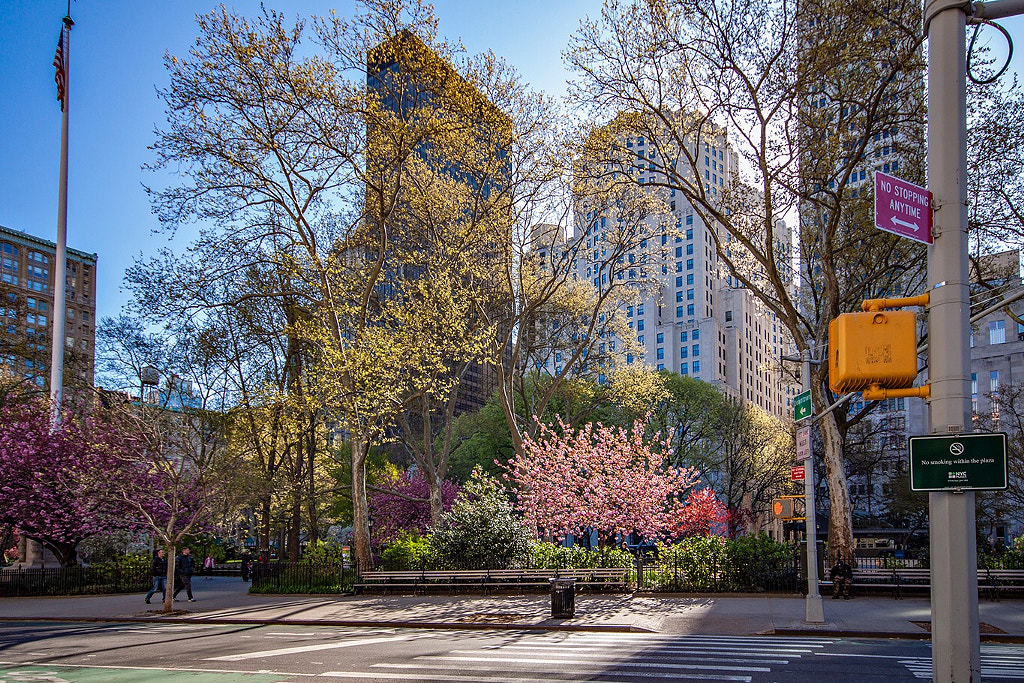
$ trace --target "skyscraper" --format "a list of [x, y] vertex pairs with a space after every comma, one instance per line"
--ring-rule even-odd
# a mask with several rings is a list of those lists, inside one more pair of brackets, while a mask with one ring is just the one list
[[[388, 244], [383, 261], [384, 274], [376, 291], [383, 301], [403, 298], [403, 283], [430, 276], [430, 260], [438, 254], [439, 246], [454, 251], [477, 271], [468, 280], [486, 272], [486, 265], [504, 255], [500, 193], [508, 170], [504, 163], [509, 125], [507, 118], [451, 65], [411, 32], [403, 31], [370, 50], [367, 62], [367, 111], [367, 231], [376, 238], [369, 241]], [[460, 375], [455, 414], [481, 408], [496, 385], [496, 373], [483, 361], [474, 361], [451, 369]], [[479, 225], [493, 226], [482, 239]], [[474, 233], [475, 239], [459, 239]]]
[[[609, 169], [611, 173], [630, 174], [642, 190], [662, 198], [665, 212], [646, 218], [648, 232], [635, 249], [615, 259], [625, 259], [627, 267], [609, 268], [606, 246], [617, 220], [601, 211], [590, 212], [580, 221], [573, 239], [581, 241], [576, 276], [599, 289], [608, 285], [608, 277], [636, 284], [643, 292], [635, 304], [624, 307], [629, 334], [634, 335], [642, 353], [627, 355], [626, 362], [642, 362], [654, 369], [667, 370], [714, 384], [728, 396], [748, 402], [777, 417], [787, 416], [796, 388], [782, 372], [780, 357], [788, 348], [787, 334], [775, 318], [736, 278], [722, 272], [716, 248], [718, 241], [737, 254], [741, 248], [721, 225], [706, 223], [677, 190], [659, 187], [660, 163], [656, 147], [642, 136], [633, 136], [624, 141], [634, 160]], [[689, 141], [688, 153], [699, 161], [706, 193], [714, 198], [743, 189], [734, 188], [738, 159], [728, 142], [726, 132], [720, 130], [700, 143]], [[780, 258], [785, 263], [791, 256], [791, 234], [781, 220], [777, 225]]]

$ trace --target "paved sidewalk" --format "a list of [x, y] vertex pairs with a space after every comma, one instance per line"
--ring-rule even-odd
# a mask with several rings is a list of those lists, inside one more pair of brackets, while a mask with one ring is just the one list
[[[885, 597], [861, 597], [848, 601], [824, 599], [825, 625], [804, 624], [804, 599], [795, 595], [686, 595], [638, 594], [576, 595], [576, 616], [566, 619], [551, 619], [549, 598], [545, 593], [520, 596], [272, 596], [247, 594], [248, 585], [235, 577], [194, 578], [195, 603], [175, 602], [176, 614], [164, 615], [156, 601], [146, 606], [142, 594], [69, 597], [11, 598], [0, 599], [0, 620], [173, 620], [231, 623], [282, 623], [339, 625], [407, 626], [445, 628], [554, 628], [578, 630], [630, 630], [677, 634], [745, 635], [766, 634], [808, 634], [925, 638], [931, 610], [927, 598], [896, 600]], [[980, 605], [983, 638], [1024, 642], [1024, 600], [993, 602], [982, 599]]]

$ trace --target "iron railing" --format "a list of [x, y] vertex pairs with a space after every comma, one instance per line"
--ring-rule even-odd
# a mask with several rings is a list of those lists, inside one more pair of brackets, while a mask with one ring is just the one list
[[271, 593], [339, 593], [348, 591], [358, 575], [356, 568], [350, 563], [267, 562], [254, 562], [251, 567], [252, 592]]
[[81, 595], [140, 592], [148, 590], [152, 583], [147, 566], [124, 566], [117, 564], [99, 564], [88, 566], [17, 569], [11, 568], [0, 570], [0, 597]]

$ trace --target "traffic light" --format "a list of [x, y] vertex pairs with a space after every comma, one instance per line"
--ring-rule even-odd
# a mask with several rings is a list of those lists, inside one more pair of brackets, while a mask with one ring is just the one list
[[866, 312], [842, 314], [829, 323], [829, 385], [835, 393], [864, 390], [874, 387], [885, 389], [903, 389], [911, 386], [918, 373], [917, 338], [917, 316], [913, 310], [876, 310]]
[[776, 519], [786, 519], [794, 517], [793, 510], [794, 510], [793, 499], [785, 498], [780, 498], [773, 501], [772, 507], [773, 517]]

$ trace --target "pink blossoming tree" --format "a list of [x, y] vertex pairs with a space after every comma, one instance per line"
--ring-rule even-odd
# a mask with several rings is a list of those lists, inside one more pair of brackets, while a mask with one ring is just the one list
[[50, 402], [37, 399], [24, 403], [7, 403], [0, 407], [0, 522], [14, 526], [21, 534], [36, 541], [53, 552], [64, 567], [77, 564], [77, 546], [84, 539], [96, 533], [138, 528], [138, 520], [117, 493], [120, 483], [134, 475], [122, 457], [126, 436], [114, 425], [98, 418], [89, 411], [75, 413], [64, 408], [60, 425], [52, 425]]
[[[431, 522], [431, 512], [429, 499], [430, 489], [429, 482], [419, 469], [411, 473], [388, 471], [378, 490], [373, 493], [369, 502], [370, 513], [374, 521], [373, 534], [373, 541], [375, 545], [387, 544], [396, 539], [403, 530], [416, 531], [421, 535], [425, 535]], [[442, 480], [440, 486], [442, 509], [445, 513], [450, 509], [461, 488], [452, 481]]]
[[643, 422], [636, 421], [631, 430], [588, 423], [577, 430], [559, 420], [557, 427], [541, 424], [536, 440], [525, 438], [522, 452], [509, 463], [505, 477], [512, 481], [517, 491], [519, 506], [528, 524], [543, 534], [584, 534], [596, 528], [602, 544], [635, 531], [648, 538], [665, 537], [678, 533], [688, 491], [698, 482], [694, 469], [665, 466], [663, 454], [671, 448], [670, 439], [657, 434], [647, 440]]

